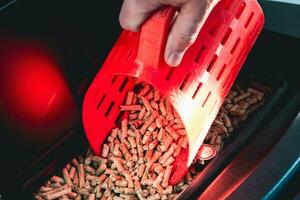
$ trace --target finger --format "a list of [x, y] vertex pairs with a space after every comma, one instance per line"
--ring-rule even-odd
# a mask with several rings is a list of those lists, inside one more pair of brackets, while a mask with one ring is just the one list
[[171, 29], [170, 33], [168, 37], [164, 55], [166, 63], [171, 66], [175, 66], [179, 65], [182, 59], [187, 48], [192, 45], [196, 38], [200, 30], [212, 9], [216, 4], [219, 0], [193, 0], [195, 1], [190, 1], [182, 6], [180, 12], [179, 12]]
[[130, 31], [138, 31], [140, 26], [148, 16], [150, 13], [156, 9], [161, 6], [161, 5], [158, 0], [124, 0], [120, 13], [119, 18], [120, 23], [122, 27], [123, 28]]

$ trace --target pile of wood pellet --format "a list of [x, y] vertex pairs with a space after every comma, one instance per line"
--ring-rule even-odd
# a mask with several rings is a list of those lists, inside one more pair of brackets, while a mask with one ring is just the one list
[[225, 140], [230, 137], [238, 129], [242, 122], [246, 120], [249, 115], [255, 111], [264, 104], [265, 100], [267, 94], [271, 92], [271, 88], [252, 82], [251, 82], [242, 86], [235, 84], [230, 91], [227, 96], [220, 110], [209, 131], [205, 139], [205, 143], [213, 145], [216, 149], [217, 152], [219, 152], [223, 149]]
[[[172, 169], [172, 165], [175, 159], [180, 153], [182, 149], [188, 147], [188, 142], [184, 127], [178, 115], [165, 98], [161, 97], [158, 91], [146, 84], [137, 82], [133, 91], [128, 92], [126, 102], [120, 106], [121, 110], [129, 115], [121, 120], [119, 127], [113, 129], [104, 143], [102, 147], [102, 154], [100, 157], [92, 154], [90, 150], [85, 154], [74, 159], [63, 168], [61, 176], [54, 176], [41, 187], [35, 195], [35, 199], [86, 199], [90, 200], [97, 199], [111, 199], [115, 200], [124, 199], [145, 199], [149, 200], [170, 199], [175, 199], [192, 181], [194, 176], [198, 173], [196, 165], [200, 163], [196, 160], [189, 170], [184, 179], [179, 184], [172, 186], [168, 184]], [[219, 152], [223, 147], [224, 139], [229, 137], [242, 121], [246, 119], [248, 115], [262, 105], [267, 88], [255, 84], [245, 90], [235, 85], [228, 95], [224, 104], [213, 124], [205, 140], [207, 143], [213, 145]]]

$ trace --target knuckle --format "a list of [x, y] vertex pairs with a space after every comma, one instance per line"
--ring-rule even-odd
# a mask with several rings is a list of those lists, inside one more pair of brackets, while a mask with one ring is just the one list
[[130, 31], [137, 31], [137, 28], [135, 24], [131, 23], [131, 20], [129, 20], [129, 17], [123, 14], [120, 14], [119, 19], [120, 24], [123, 29]]
[[119, 15], [119, 21], [122, 28], [126, 30], [133, 31], [137, 31], [137, 24], [134, 22], [136, 21], [133, 16], [133, 10], [132, 10], [134, 3], [135, 0], [124, 0], [121, 10], [120, 14]]

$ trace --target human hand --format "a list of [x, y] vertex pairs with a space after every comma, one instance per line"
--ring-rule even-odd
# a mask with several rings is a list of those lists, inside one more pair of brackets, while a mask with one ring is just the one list
[[212, 9], [220, 0], [124, 0], [121, 10], [119, 18], [121, 26], [125, 29], [131, 31], [138, 31], [140, 26], [146, 19], [151, 12], [155, 10], [164, 5], [171, 5], [180, 8], [178, 14], [175, 19], [168, 37], [165, 49], [164, 58], [167, 64], [171, 66], [175, 66], [179, 65], [183, 57], [185, 52], [193, 43], [197, 37], [200, 30]]

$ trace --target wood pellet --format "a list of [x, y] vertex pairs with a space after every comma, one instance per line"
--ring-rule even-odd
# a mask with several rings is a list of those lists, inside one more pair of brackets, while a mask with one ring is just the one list
[[[176, 158], [180, 153], [182, 149], [188, 148], [188, 142], [184, 127], [179, 116], [168, 101], [162, 97], [160, 93], [147, 84], [139, 82], [136, 86], [133, 91], [129, 91], [123, 105], [120, 106], [120, 110], [129, 114], [128, 117], [122, 119], [119, 125], [112, 130], [102, 146], [102, 152], [100, 156], [96, 156], [89, 150], [85, 154], [71, 160], [62, 170], [61, 175], [55, 175], [42, 186], [38, 190], [35, 195], [35, 199], [43, 200], [60, 199], [73, 199], [77, 200], [86, 199], [90, 200], [101, 199], [123, 200], [138, 199], [144, 200], [175, 199], [192, 181], [194, 176], [203, 168], [198, 166], [205, 163], [196, 157], [185, 178], [181, 182], [176, 185], [172, 186], [168, 184], [172, 171], [172, 165]], [[204, 143], [211, 144], [219, 152], [223, 149], [225, 140], [235, 133], [241, 123], [247, 119], [247, 116], [259, 108], [264, 102], [266, 93], [269, 91], [264, 87], [255, 83], [248, 85], [244, 88], [239, 85], [233, 86], [208, 133]]]

